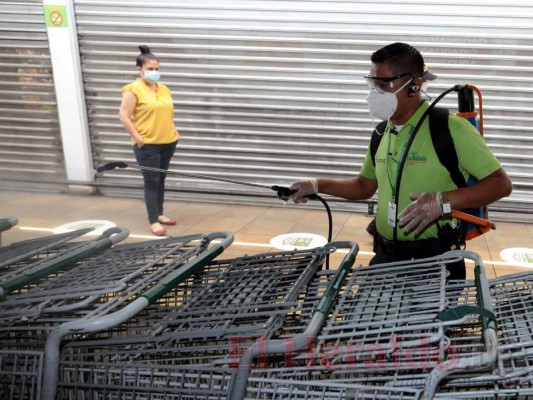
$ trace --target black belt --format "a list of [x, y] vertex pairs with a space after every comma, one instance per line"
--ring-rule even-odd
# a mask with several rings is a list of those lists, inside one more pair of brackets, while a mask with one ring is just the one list
[[[374, 249], [377, 258], [378, 252], [382, 253], [379, 257], [382, 257], [376, 263], [426, 258], [442, 254], [446, 251], [451, 250], [441, 240], [434, 238], [412, 241], [399, 241], [395, 242], [384, 238], [376, 232], [374, 239]], [[466, 275], [465, 264], [463, 260], [458, 262], [445, 265], [450, 274], [446, 279], [465, 279]]]
[[427, 253], [427, 250], [433, 248], [441, 248], [442, 246], [440, 240], [436, 238], [424, 239], [412, 241], [396, 241], [396, 243], [392, 240], [385, 239], [378, 233], [375, 234], [375, 239], [381, 248], [383, 252], [391, 255], [394, 254], [397, 256], [403, 254], [417, 258], [419, 254], [423, 256], [423, 254]]

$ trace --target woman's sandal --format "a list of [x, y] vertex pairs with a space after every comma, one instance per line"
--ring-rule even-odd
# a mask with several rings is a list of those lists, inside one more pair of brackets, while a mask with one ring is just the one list
[[166, 219], [160, 219], [157, 221], [161, 224], [166, 225], [172, 225], [170, 226], [176, 225], [176, 221], [168, 218]]

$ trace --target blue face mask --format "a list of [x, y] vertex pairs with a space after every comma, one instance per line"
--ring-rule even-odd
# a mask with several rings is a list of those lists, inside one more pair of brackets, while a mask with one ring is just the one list
[[156, 82], [160, 80], [160, 71], [154, 70], [147, 70], [149, 71], [144, 71], [144, 73], [145, 79], [152, 82]]

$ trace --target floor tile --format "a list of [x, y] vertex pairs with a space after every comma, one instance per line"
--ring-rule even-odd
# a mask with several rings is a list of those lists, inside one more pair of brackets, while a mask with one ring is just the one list
[[[272, 247], [270, 240], [276, 236], [293, 232], [317, 234], [326, 238], [328, 233], [328, 220], [326, 211], [316, 206], [291, 204], [270, 206], [243, 205], [177, 201], [173, 200], [165, 202], [165, 214], [179, 222], [176, 226], [166, 227], [168, 235], [177, 236], [218, 231], [230, 231], [235, 239], [227, 254], [235, 255], [254, 254], [279, 250]], [[131, 231], [127, 241], [136, 241], [156, 238], [150, 231], [143, 200], [139, 198], [127, 198], [93, 195], [89, 196], [0, 190], [1, 216], [16, 216], [19, 220], [18, 226], [2, 233], [2, 245], [48, 234], [56, 227], [65, 223], [83, 220], [108, 220]], [[499, 276], [531, 269], [502, 260], [499, 252], [508, 247], [533, 247], [533, 224], [526, 224], [496, 221], [496, 229], [467, 243], [467, 249], [477, 253], [484, 259], [488, 276]], [[372, 257], [372, 239], [364, 230], [373, 217], [365, 214], [333, 211], [333, 241], [355, 241], [360, 248], [355, 265], [367, 265]], [[473, 276], [473, 267], [466, 266], [468, 275]]]

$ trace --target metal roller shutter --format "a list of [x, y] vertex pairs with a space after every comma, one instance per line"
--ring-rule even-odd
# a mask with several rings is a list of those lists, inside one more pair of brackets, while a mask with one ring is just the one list
[[1, 1], [0, 32], [0, 170], [4, 187], [33, 188], [55, 190], [49, 185], [42, 184], [43, 181], [66, 181], [57, 111], [43, 7], [40, 0], [31, 1]]
[[[135, 78], [134, 64], [138, 44], [147, 44], [160, 59], [162, 66], [162, 79], [172, 90], [175, 103], [175, 121], [183, 137], [171, 166], [172, 170], [264, 184], [287, 184], [298, 178], [309, 176], [348, 177], [358, 172], [363, 160], [373, 123], [368, 114], [365, 99], [368, 90], [362, 77], [369, 72], [369, 55], [381, 46], [396, 41], [405, 41], [417, 47], [439, 79], [431, 83], [429, 93], [433, 98], [456, 83], [473, 83], [483, 91], [486, 141], [502, 162], [515, 184], [513, 196], [496, 204], [500, 210], [524, 210], [531, 205], [533, 188], [533, 137], [530, 133], [533, 104], [533, 9], [528, 0], [510, 0], [503, 5], [495, 0], [474, 0], [465, 5], [460, 1], [413, 0], [381, 2], [351, 1], [261, 1], [257, 0], [179, 1], [104, 1], [74, 0], [75, 4], [94, 155], [96, 165], [113, 160], [133, 161], [129, 139], [118, 120], [121, 86]], [[169, 186], [176, 190], [171, 196], [196, 198], [201, 191], [202, 198], [220, 201], [227, 195], [243, 194], [241, 201], [258, 201], [253, 197], [270, 193], [261, 189], [169, 175]], [[125, 193], [127, 185], [141, 185], [139, 172], [124, 170], [102, 175], [96, 181], [114, 189], [101, 189], [109, 193]], [[450, 94], [440, 103], [455, 112], [457, 100]]]

